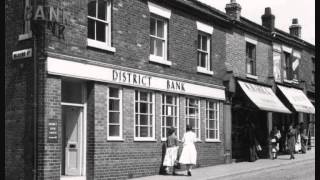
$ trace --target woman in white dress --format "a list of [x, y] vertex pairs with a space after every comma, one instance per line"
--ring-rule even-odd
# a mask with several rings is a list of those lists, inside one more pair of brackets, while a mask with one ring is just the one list
[[166, 174], [169, 174], [169, 169], [172, 168], [172, 174], [175, 175], [176, 175], [175, 171], [174, 164], [177, 158], [178, 148], [179, 148], [178, 144], [178, 140], [176, 135], [175, 134], [175, 128], [173, 127], [172, 126], [169, 130], [167, 140], [167, 147], [165, 156], [163, 164], [163, 166], [166, 166]]
[[179, 161], [179, 163], [184, 164], [186, 165], [187, 171], [188, 176], [191, 176], [191, 171], [192, 165], [194, 165], [196, 164], [197, 156], [197, 152], [194, 144], [197, 140], [196, 138], [196, 134], [192, 131], [192, 127], [189, 125], [187, 125], [186, 128], [186, 132], [182, 140], [183, 144], [183, 147], [181, 155]]

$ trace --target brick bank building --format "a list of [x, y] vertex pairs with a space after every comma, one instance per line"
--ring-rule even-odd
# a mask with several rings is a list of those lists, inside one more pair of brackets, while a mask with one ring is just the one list
[[[167, 129], [172, 126], [176, 128], [177, 136], [181, 140], [184, 133], [186, 124], [192, 124], [198, 139], [196, 145], [198, 153], [197, 167], [228, 163], [233, 159], [242, 159], [241, 142], [237, 135], [243, 121], [247, 116], [253, 119], [260, 131], [259, 140], [263, 146], [267, 147], [267, 135], [273, 124], [305, 122], [307, 124], [314, 119], [314, 107], [308, 103], [314, 100], [314, 81], [310, 78], [314, 73], [314, 46], [300, 39], [298, 34], [288, 34], [274, 28], [274, 21], [264, 20], [262, 27], [240, 16], [241, 6], [234, 1], [226, 5], [226, 13], [220, 11], [193, 0], [114, 0], [44, 1], [36, 0], [8, 1], [6, 3], [6, 62], [5, 75], [6, 101], [5, 142], [6, 149], [5, 170], [7, 179], [123, 179], [158, 174], [161, 168]], [[293, 90], [298, 94], [306, 106], [294, 102], [286, 95]], [[268, 148], [263, 148], [262, 155], [268, 153]], [[270, 8], [264, 14], [272, 16]], [[302, 28], [295, 22], [293, 27]], [[292, 63], [296, 67], [291, 71]]]

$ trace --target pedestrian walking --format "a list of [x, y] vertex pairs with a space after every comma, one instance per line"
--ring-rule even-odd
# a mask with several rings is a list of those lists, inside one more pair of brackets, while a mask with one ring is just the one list
[[172, 170], [172, 174], [176, 176], [175, 169], [174, 165], [177, 158], [178, 148], [179, 148], [178, 143], [178, 139], [176, 135], [175, 134], [175, 128], [173, 127], [171, 127], [168, 132], [167, 140], [166, 143], [167, 147], [165, 157], [163, 162], [163, 166], [166, 166], [166, 174], [169, 174], [171, 168]]
[[272, 159], [276, 159], [277, 157], [277, 153], [279, 150], [279, 141], [281, 137], [281, 133], [280, 132], [277, 128], [278, 127], [274, 126], [270, 133], [269, 138], [271, 147]]
[[179, 161], [179, 163], [187, 165], [186, 166], [188, 176], [191, 176], [191, 172], [192, 166], [196, 164], [197, 156], [197, 152], [194, 144], [197, 140], [196, 138], [196, 134], [192, 131], [192, 127], [191, 125], [187, 125], [186, 128], [186, 132], [183, 137], [182, 141], [183, 143], [183, 147], [181, 155]]
[[290, 125], [289, 128], [289, 130], [287, 134], [288, 138], [288, 147], [290, 154], [290, 159], [294, 159], [295, 158], [294, 155], [295, 150], [296, 138], [296, 131], [293, 127], [293, 125]]
[[304, 155], [306, 153], [307, 147], [307, 142], [308, 138], [307, 134], [307, 130], [304, 124], [302, 123], [301, 122], [300, 128], [301, 144], [301, 151]]
[[258, 158], [257, 151], [256, 153], [257, 144], [259, 144], [256, 138], [255, 131], [255, 127], [253, 123], [247, 119], [247, 122], [244, 129], [245, 140], [244, 142], [249, 162], [253, 162], [257, 160]]

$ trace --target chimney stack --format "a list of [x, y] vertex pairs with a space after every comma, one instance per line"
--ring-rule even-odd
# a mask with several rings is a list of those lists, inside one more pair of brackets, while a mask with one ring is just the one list
[[300, 38], [301, 38], [301, 25], [298, 24], [298, 20], [299, 19], [296, 18], [292, 19], [292, 24], [289, 28], [290, 32], [290, 35]]
[[231, 0], [229, 4], [226, 4], [225, 11], [226, 9], [226, 14], [232, 18], [234, 20], [240, 21], [238, 20], [240, 20], [241, 12], [241, 8], [240, 4], [237, 3], [236, 0]]
[[274, 31], [275, 23], [275, 16], [271, 13], [271, 9], [270, 7], [266, 7], [265, 9], [265, 13], [261, 16], [262, 22], [262, 26], [266, 27], [267, 28], [271, 30], [269, 31]]

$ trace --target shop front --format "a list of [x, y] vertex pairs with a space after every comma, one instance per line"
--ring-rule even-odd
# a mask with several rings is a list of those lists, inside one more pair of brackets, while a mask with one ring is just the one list
[[[184, 133], [186, 124], [191, 124], [199, 141], [197, 146], [198, 150], [198, 166], [206, 166], [225, 163], [224, 111], [225, 91], [223, 86], [212, 85], [164, 75], [126, 68], [111, 66], [104, 66], [51, 57], [47, 57], [47, 70], [50, 81], [55, 81], [51, 84], [61, 85], [56, 89], [47, 90], [57, 93], [61, 101], [57, 109], [49, 109], [56, 119], [57, 129], [61, 130], [55, 141], [50, 141], [50, 132], [47, 137], [48, 142], [56, 147], [58, 153], [52, 154], [59, 161], [60, 179], [67, 179], [71, 177], [75, 179], [118, 178], [128, 178], [137, 177], [158, 173], [162, 163], [163, 153], [163, 145], [166, 139], [167, 131], [171, 126], [175, 126], [177, 135], [180, 141]], [[61, 112], [61, 116], [53, 114], [57, 111]], [[48, 127], [51, 122], [49, 118]]]
[[232, 115], [232, 158], [240, 161], [248, 159], [248, 150], [246, 146], [248, 139], [246, 135], [246, 130], [247, 124], [253, 124], [255, 138], [258, 144], [260, 144], [262, 148], [258, 153], [259, 158], [269, 158], [269, 147], [268, 136], [272, 126], [272, 118], [273, 112], [288, 114], [292, 113], [282, 104], [282, 103], [275, 94], [270, 86], [267, 86], [263, 84], [259, 84], [238, 79], [237, 81], [235, 94], [233, 98]]
[[[315, 113], [314, 105], [310, 102], [309, 98], [306, 96], [302, 90], [292, 87], [277, 84], [277, 88], [276, 93], [281, 100], [293, 113], [289, 115], [281, 114], [276, 114], [273, 122], [280, 130], [282, 134], [282, 138], [280, 142], [280, 152], [287, 153], [286, 146], [286, 138], [288, 129], [291, 124], [299, 131], [300, 135], [308, 137], [311, 133], [312, 129], [312, 125], [313, 124], [309, 123], [315, 121], [312, 119]], [[307, 144], [312, 140], [308, 138]]]

